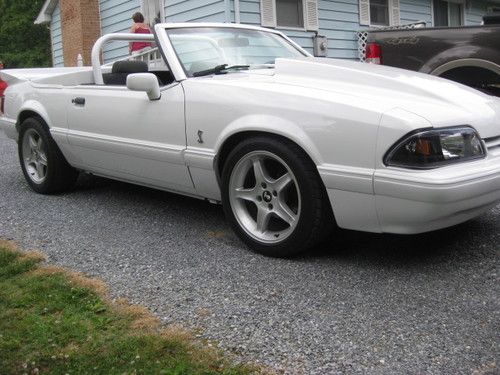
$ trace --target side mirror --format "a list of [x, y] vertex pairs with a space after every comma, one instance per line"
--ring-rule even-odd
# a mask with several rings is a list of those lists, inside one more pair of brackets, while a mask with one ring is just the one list
[[127, 75], [126, 85], [129, 90], [146, 92], [150, 100], [160, 100], [161, 96], [160, 88], [157, 77], [151, 73], [136, 73]]

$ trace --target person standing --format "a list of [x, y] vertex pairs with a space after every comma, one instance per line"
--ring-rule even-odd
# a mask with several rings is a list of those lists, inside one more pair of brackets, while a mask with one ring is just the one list
[[[151, 34], [151, 31], [148, 25], [144, 21], [144, 17], [141, 12], [137, 12], [132, 15], [133, 24], [130, 29], [130, 33], [147, 34]], [[147, 48], [151, 48], [152, 44], [149, 42], [136, 41], [129, 43], [129, 52], [132, 54], [136, 54]]]

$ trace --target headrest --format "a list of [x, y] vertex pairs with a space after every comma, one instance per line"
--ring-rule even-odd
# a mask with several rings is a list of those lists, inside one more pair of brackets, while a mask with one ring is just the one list
[[148, 72], [148, 65], [146, 62], [142, 61], [118, 61], [114, 63], [113, 64], [112, 69], [112, 73], [139, 73]]

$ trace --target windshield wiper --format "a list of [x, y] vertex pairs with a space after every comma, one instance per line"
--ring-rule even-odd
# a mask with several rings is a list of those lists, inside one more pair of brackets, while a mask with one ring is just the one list
[[229, 70], [236, 70], [247, 69], [251, 66], [247, 65], [236, 65], [228, 66], [228, 64], [221, 64], [223, 65], [218, 65], [213, 68], [212, 68], [205, 70], [192, 73], [193, 77], [198, 77], [213, 74], [219, 74], [225, 72]]

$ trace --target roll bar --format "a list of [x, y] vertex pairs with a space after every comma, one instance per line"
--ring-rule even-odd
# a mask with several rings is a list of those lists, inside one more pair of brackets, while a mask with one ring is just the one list
[[91, 56], [94, 80], [95, 84], [104, 84], [102, 73], [100, 57], [102, 48], [104, 44], [110, 41], [135, 41], [150, 42], [154, 42], [154, 34], [143, 34], [121, 33], [115, 33], [113, 34], [107, 34], [99, 38], [95, 43], [92, 49]]

